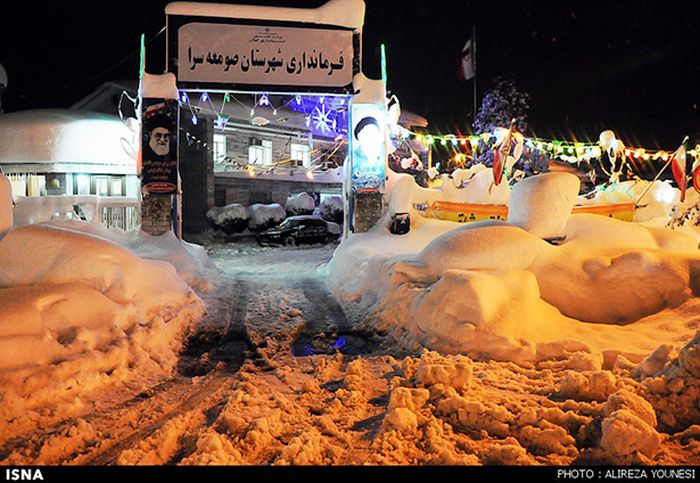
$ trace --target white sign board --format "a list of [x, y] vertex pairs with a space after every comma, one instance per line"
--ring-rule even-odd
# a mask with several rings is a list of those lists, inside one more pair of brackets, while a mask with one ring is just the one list
[[238, 25], [194, 22], [181, 26], [178, 31], [178, 80], [182, 82], [296, 86], [343, 87], [352, 83], [353, 73], [353, 32], [349, 30]]

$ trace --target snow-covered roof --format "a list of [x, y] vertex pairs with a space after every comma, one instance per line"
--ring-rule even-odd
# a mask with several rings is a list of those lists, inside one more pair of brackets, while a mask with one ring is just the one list
[[190, 2], [174, 2], [167, 5], [165, 11], [166, 15], [172, 15], [261, 20], [307, 23], [319, 25], [332, 25], [360, 30], [364, 21], [365, 5], [363, 0], [330, 0], [319, 8], [298, 8], [244, 5]]
[[135, 134], [116, 116], [85, 111], [62, 109], [43, 109], [16, 112], [0, 115], [0, 164], [69, 164], [75, 167], [87, 165], [113, 167], [115, 173], [136, 173], [136, 161], [128, 153], [135, 144]]

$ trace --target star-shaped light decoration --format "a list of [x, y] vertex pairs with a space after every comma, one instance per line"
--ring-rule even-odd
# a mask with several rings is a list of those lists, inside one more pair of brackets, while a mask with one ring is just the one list
[[323, 134], [330, 133], [332, 129], [331, 127], [333, 122], [331, 118], [332, 110], [326, 109], [325, 103], [324, 105], [316, 106], [314, 109], [312, 116], [315, 128]]

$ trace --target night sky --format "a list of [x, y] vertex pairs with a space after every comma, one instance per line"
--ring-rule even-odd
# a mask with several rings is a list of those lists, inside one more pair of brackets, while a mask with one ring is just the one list
[[[389, 88], [398, 95], [404, 107], [429, 118], [432, 132], [468, 132], [472, 114], [472, 83], [457, 80], [456, 60], [475, 23], [477, 27], [477, 79], [480, 98], [496, 76], [507, 76], [531, 96], [529, 134], [560, 139], [595, 140], [602, 129], [615, 129], [628, 145], [674, 149], [687, 133], [696, 141], [700, 138], [700, 2], [648, 0], [566, 2], [524, 0], [517, 2], [448, 0], [365, 0], [367, 7], [363, 41], [363, 71], [370, 77], [379, 77], [379, 43], [387, 44]], [[139, 36], [143, 31], [150, 40], [165, 24], [163, 9], [168, 1], [67, 0], [63, 1], [4, 2], [0, 32], [0, 61], [8, 71], [9, 87], [4, 98], [5, 111], [44, 107], [66, 107], [109, 80], [137, 77]], [[164, 34], [149, 43], [148, 70], [154, 74], [163, 71]], [[313, 7], [323, 4], [324, 0], [252, 0], [228, 3]]]

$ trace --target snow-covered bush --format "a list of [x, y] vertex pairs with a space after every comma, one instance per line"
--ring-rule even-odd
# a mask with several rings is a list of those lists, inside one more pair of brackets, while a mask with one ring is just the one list
[[344, 207], [342, 198], [339, 196], [329, 196], [320, 204], [320, 213], [322, 218], [327, 221], [331, 221], [342, 225], [344, 218]]
[[251, 231], [262, 231], [278, 224], [286, 218], [286, 210], [278, 203], [265, 205], [263, 204], [257, 204], [251, 205], [248, 209], [250, 214], [250, 218], [248, 226]]
[[312, 196], [305, 192], [302, 192], [297, 194], [288, 196], [285, 207], [288, 216], [307, 215], [312, 214], [315, 208], [315, 201]]
[[246, 229], [250, 218], [250, 214], [248, 210], [245, 206], [238, 204], [231, 204], [223, 207], [215, 207], [210, 209], [207, 213], [207, 217], [215, 227], [223, 231], [228, 234], [240, 233]]

